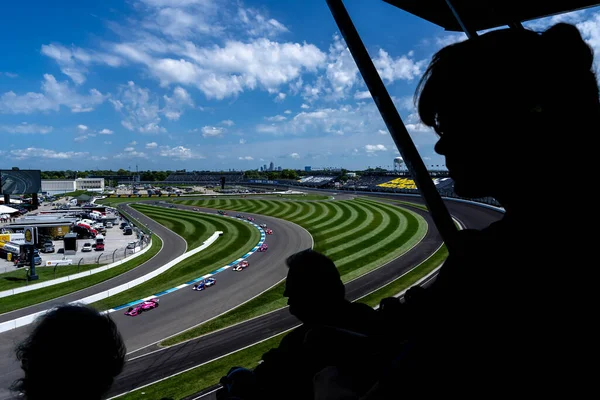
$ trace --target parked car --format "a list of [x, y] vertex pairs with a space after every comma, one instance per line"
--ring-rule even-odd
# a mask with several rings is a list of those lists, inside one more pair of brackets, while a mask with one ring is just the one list
[[86, 242], [83, 246], [81, 250], [83, 252], [91, 252], [92, 250], [92, 243]]
[[41, 249], [41, 252], [44, 253], [54, 253], [55, 251], [55, 247], [53, 243], [51, 242], [49, 242], [44, 243]]

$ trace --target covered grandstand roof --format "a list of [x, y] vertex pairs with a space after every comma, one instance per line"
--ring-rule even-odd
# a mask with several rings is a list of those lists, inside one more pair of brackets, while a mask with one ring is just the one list
[[[489, 29], [511, 24], [517, 22], [522, 22], [581, 9], [592, 7], [600, 4], [598, 1], [582, 0], [558, 0], [554, 1], [544, 0], [476, 0], [451, 0], [450, 2], [462, 20], [469, 29], [477, 31]], [[448, 0], [382, 0], [412, 14], [435, 24], [449, 31], [464, 31], [460, 25], [448, 4]]]

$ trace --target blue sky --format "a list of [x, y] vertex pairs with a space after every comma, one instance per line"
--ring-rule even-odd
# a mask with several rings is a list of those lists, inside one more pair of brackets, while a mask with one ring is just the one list
[[[324, 0], [286, 1], [260, 0], [131, 0], [77, 1], [54, 1], [6, 2], [0, 20], [0, 116], [0, 168], [67, 169], [175, 169], [202, 170], [255, 169], [272, 161], [283, 168], [338, 167], [353, 169], [392, 165], [392, 160], [399, 155], [351, 57]], [[411, 102], [415, 87], [432, 54], [444, 45], [463, 39], [464, 35], [447, 32], [379, 0], [345, 0], [345, 4], [398, 109], [426, 165], [442, 165], [445, 161], [432, 150], [437, 137], [420, 123]], [[576, 23], [594, 50], [600, 49], [600, 20], [599, 7], [531, 23], [530, 27], [543, 28], [559, 20]]]

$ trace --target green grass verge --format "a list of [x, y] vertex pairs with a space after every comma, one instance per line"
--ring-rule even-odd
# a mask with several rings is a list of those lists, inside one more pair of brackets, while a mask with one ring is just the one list
[[285, 334], [285, 332], [272, 338], [205, 364], [162, 381], [134, 391], [119, 397], [119, 399], [128, 400], [144, 400], [153, 399], [170, 398], [177, 400], [196, 393], [206, 388], [219, 383], [219, 379], [226, 374], [232, 366], [239, 366], [251, 369], [256, 367], [261, 359], [263, 354], [272, 348], [277, 347]]
[[[266, 214], [280, 217], [291, 220], [303, 226], [312, 234], [315, 241], [315, 249], [331, 256], [338, 266], [343, 281], [346, 282], [376, 268], [397, 257], [412, 247], [426, 234], [426, 226], [424, 220], [415, 214], [391, 205], [363, 199], [335, 202], [322, 202], [323, 208], [310, 211], [306, 203], [283, 201], [268, 201], [268, 209], [264, 209], [259, 200], [220, 200], [205, 200], [200, 204], [195, 201], [181, 200], [183, 204], [206, 206], [239, 210], [241, 212], [251, 212], [260, 208]], [[161, 342], [163, 346], [173, 345], [258, 316], [285, 306], [288, 301], [282, 296], [285, 283], [281, 283], [254, 299], [214, 319]], [[342, 215], [341, 222], [334, 222], [340, 219], [338, 214]], [[354, 243], [355, 238], [364, 238]], [[342, 225], [346, 220], [351, 223]]]
[[200, 224], [207, 223], [215, 228], [207, 231], [203, 238], [205, 240], [216, 231], [221, 231], [225, 233], [207, 251], [203, 251], [182, 261], [167, 271], [141, 285], [108, 298], [92, 304], [97, 309], [104, 310], [142, 298], [179, 285], [190, 280], [197, 278], [230, 263], [245, 254], [257, 244], [260, 238], [259, 230], [249, 224], [233, 219], [210, 215], [149, 206], [140, 205], [135, 208], [154, 219], [164, 221], [170, 220], [169, 223], [177, 225], [177, 229], [185, 229], [186, 224]]
[[80, 268], [76, 265], [58, 266], [55, 273], [55, 267], [36, 266], [36, 273], [39, 277], [39, 279], [33, 282], [28, 282], [26, 278], [27, 271], [23, 268], [9, 272], [0, 274], [0, 291], [12, 289], [25, 286], [29, 284], [37, 284], [46, 281], [56, 279], [77, 273], [97, 268], [107, 264], [81, 264]]
[[431, 256], [431, 257], [407, 273], [367, 296], [360, 298], [358, 301], [373, 307], [377, 306], [383, 298], [391, 297], [414, 285], [418, 280], [426, 276], [436, 268], [441, 265], [443, 261], [448, 257], [447, 247], [443, 246]]
[[26, 307], [63, 296], [78, 291], [105, 281], [141, 265], [158, 253], [162, 245], [162, 241], [155, 234], [152, 239], [152, 244], [150, 249], [145, 253], [138, 257], [118, 266], [103, 272], [86, 277], [48, 287], [3, 298], [0, 304], [0, 314]]
[[273, 310], [286, 306], [288, 300], [283, 297], [284, 285], [285, 284], [281, 283], [250, 301], [225, 314], [171, 338], [165, 340], [160, 343], [161, 346], [168, 346], [176, 344], [235, 324], [266, 313]]

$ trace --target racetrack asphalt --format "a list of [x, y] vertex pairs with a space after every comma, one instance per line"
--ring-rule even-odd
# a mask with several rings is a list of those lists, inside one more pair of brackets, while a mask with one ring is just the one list
[[[146, 348], [143, 357], [133, 353], [134, 358], [128, 361], [122, 373], [116, 380], [108, 396], [114, 396], [167, 377], [176, 373], [227, 354], [289, 329], [299, 324], [298, 320], [290, 315], [286, 307], [254, 319], [171, 347], [161, 348], [155, 345]], [[392, 281], [430, 256], [442, 243], [441, 237], [428, 213], [418, 208], [403, 206], [411, 209], [424, 217], [430, 228], [422, 241], [410, 251], [381, 267], [346, 284], [347, 299], [353, 300], [363, 296]], [[501, 218], [503, 214], [497, 211], [472, 204], [447, 200], [445, 202], [451, 214], [467, 228], [480, 229]], [[413, 203], [424, 204], [421, 198], [405, 196], [388, 196], [392, 199], [408, 201]], [[359, 196], [345, 194], [335, 199], [346, 199]]]
[[[254, 216], [256, 224], [266, 223], [273, 231], [273, 235], [266, 235], [266, 242], [269, 246], [268, 252], [254, 254], [247, 258], [249, 266], [246, 270], [238, 272], [228, 269], [215, 275], [217, 282], [215, 286], [200, 292], [192, 291], [191, 287], [178, 290], [161, 297], [160, 307], [136, 317], [124, 316], [124, 310], [111, 313], [126, 343], [128, 352], [134, 351], [201, 323], [226, 311], [255, 296], [285, 278], [287, 271], [284, 261], [286, 257], [295, 252], [312, 246], [312, 238], [306, 230], [290, 222], [260, 215], [244, 213], [245, 217]], [[22, 374], [14, 357], [14, 346], [30, 331], [31, 325], [0, 334], [0, 354], [3, 358], [0, 362], [0, 399], [9, 399], [10, 393], [6, 388]], [[132, 208], [128, 207], [126, 211], [145, 225], [165, 239], [169, 234], [183, 241], [183, 250], [187, 247], [183, 239]], [[54, 305], [79, 299], [102, 290], [97, 284], [92, 291], [83, 295], [81, 290], [72, 300], [62, 300], [22, 314], [26, 315], [49, 308]], [[153, 269], [146, 268], [144, 274], [156, 269], [183, 253], [182, 251], [165, 261], [152, 263]], [[191, 211], [196, 208], [203, 212], [216, 214], [216, 210], [178, 205], [174, 207]], [[105, 290], [125, 282], [112, 282]], [[166, 243], [159, 254], [170, 248]], [[136, 279], [137, 275], [126, 280]]]

